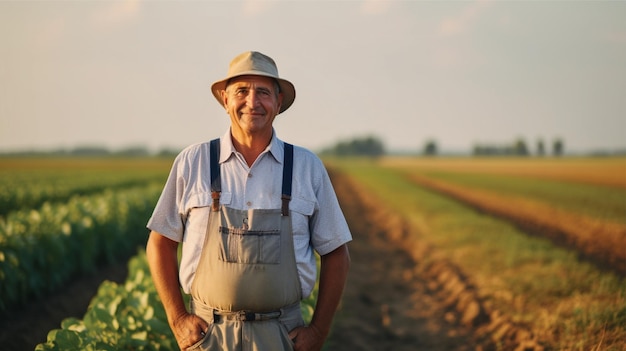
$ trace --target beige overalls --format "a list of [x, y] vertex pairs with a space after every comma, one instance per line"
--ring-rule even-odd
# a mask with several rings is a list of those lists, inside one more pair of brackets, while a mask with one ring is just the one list
[[287, 332], [304, 324], [300, 310], [301, 288], [295, 260], [291, 221], [288, 205], [291, 192], [293, 149], [291, 145], [285, 143], [285, 156], [283, 176], [282, 209], [266, 209], [236, 210], [219, 204], [220, 183], [218, 170], [219, 140], [211, 142], [211, 159], [213, 203], [201, 256], [191, 288], [191, 311], [209, 323], [209, 330], [202, 340], [187, 350], [212, 350], [270, 351], [293, 350], [293, 344]]

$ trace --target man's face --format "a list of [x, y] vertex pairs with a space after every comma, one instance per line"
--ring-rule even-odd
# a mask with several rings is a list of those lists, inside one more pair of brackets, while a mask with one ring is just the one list
[[277, 92], [277, 86], [272, 78], [260, 76], [240, 76], [232, 79], [224, 92], [222, 92], [222, 98], [226, 109], [231, 118], [232, 127], [250, 135], [262, 132], [271, 132], [273, 120], [279, 111], [282, 100], [282, 94]]

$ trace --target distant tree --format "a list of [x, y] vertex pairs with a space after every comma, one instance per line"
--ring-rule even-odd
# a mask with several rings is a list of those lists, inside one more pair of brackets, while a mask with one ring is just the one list
[[385, 150], [384, 145], [381, 140], [373, 136], [368, 136], [366, 137], [356, 138], [352, 140], [338, 142], [335, 146], [321, 152], [324, 154], [343, 156], [362, 156], [377, 157], [385, 154]]
[[515, 143], [512, 148], [511, 153], [518, 156], [525, 156], [529, 155], [529, 152], [526, 144], [524, 140], [522, 139], [518, 139]]
[[500, 152], [499, 149], [493, 146], [484, 145], [480, 144], [476, 144], [473, 148], [473, 154], [476, 156], [492, 156], [497, 154]]
[[544, 156], [545, 154], [545, 148], [544, 141], [541, 139], [540, 138], [537, 142], [537, 155], [540, 156]]
[[384, 154], [384, 147], [382, 142], [378, 139], [372, 136], [370, 136], [360, 140], [359, 139], [355, 140], [355, 148], [356, 154], [372, 156], [380, 156]]
[[482, 146], [478, 144], [475, 144], [472, 149], [472, 154], [476, 156], [483, 154], [482, 153]]
[[423, 150], [423, 154], [426, 156], [434, 156], [437, 154], [438, 150], [436, 141], [432, 140], [428, 140], [424, 146]]
[[530, 153], [525, 141], [520, 138], [515, 141], [514, 143], [501, 145], [490, 145], [478, 144], [474, 145], [473, 150], [473, 155], [480, 156], [528, 156]]
[[562, 156], [564, 152], [564, 142], [559, 138], [558, 138], [554, 140], [553, 145], [553, 155], [559, 157], [557, 156]]

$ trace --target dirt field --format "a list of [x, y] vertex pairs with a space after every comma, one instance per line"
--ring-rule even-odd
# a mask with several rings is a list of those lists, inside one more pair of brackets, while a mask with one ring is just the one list
[[497, 350], [540, 350], [544, 349], [523, 326], [514, 325], [498, 312], [485, 309], [471, 284], [467, 283], [459, 270], [444, 259], [437, 258], [437, 253], [407, 234], [412, 230], [402, 219], [376, 204], [370, 197], [339, 174], [332, 174], [333, 181], [355, 239], [350, 245], [352, 265], [341, 309], [338, 313], [327, 350]]
[[334, 180], [353, 234], [353, 241], [350, 245], [352, 264], [341, 308], [336, 318], [327, 350], [451, 350], [472, 350], [471, 329], [451, 324], [445, 320], [452, 318], [437, 296], [428, 291], [428, 281], [414, 274], [413, 269], [417, 264], [407, 252], [390, 241], [369, 209], [361, 204], [358, 197], [343, 179], [335, 175]]
[[[499, 343], [501, 350], [542, 350], [530, 333], [521, 327], [510, 323], [496, 311], [487, 311], [476, 296], [473, 287], [465, 281], [460, 271], [445, 261], [436, 258], [436, 253], [418, 242], [410, 240], [409, 229], [402, 219], [387, 213], [340, 175], [333, 174], [333, 180], [355, 239], [350, 245], [352, 265], [341, 309], [338, 314], [326, 350], [413, 350], [448, 351], [481, 350], [496, 350]], [[77, 281], [45, 303], [34, 301], [24, 309], [16, 309], [11, 315], [0, 320], [0, 348], [4, 351], [33, 350], [36, 344], [44, 342], [48, 331], [59, 327], [62, 319], [71, 316], [82, 318], [88, 303], [102, 280], [124, 281], [126, 274], [124, 264], [104, 270], [96, 276]]]

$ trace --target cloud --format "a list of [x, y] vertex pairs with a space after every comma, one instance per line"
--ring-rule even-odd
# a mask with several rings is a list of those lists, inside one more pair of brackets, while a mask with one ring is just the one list
[[467, 4], [463, 11], [455, 16], [450, 16], [441, 20], [439, 27], [439, 32], [445, 36], [453, 36], [467, 32], [472, 24], [476, 21], [479, 16], [489, 3], [489, 0], [478, 0]]

